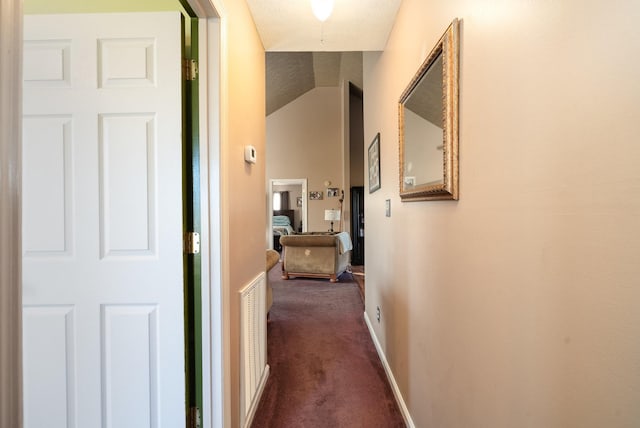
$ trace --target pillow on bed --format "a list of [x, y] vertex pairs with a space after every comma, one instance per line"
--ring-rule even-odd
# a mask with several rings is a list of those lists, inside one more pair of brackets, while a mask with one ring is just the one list
[[290, 221], [289, 217], [280, 215], [275, 215], [277, 216], [273, 216], [273, 225], [276, 226], [288, 226], [290, 225]]

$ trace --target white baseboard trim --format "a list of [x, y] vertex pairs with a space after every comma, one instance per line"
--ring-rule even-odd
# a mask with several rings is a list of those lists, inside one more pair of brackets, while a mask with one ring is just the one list
[[375, 333], [367, 313], [364, 311], [364, 319], [368, 329], [386, 373], [388, 379], [390, 383], [396, 400], [399, 406], [407, 427], [411, 428], [415, 428], [413, 421], [394, 377], [385, 355]]
[[249, 428], [252, 424], [253, 420], [262, 396], [270, 371], [270, 367], [267, 363], [263, 372], [258, 389], [255, 396], [244, 424], [244, 428]]

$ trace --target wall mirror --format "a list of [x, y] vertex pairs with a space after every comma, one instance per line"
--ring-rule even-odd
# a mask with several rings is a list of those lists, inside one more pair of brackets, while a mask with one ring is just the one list
[[459, 63], [459, 21], [455, 18], [421, 66], [401, 96], [399, 105], [400, 196], [403, 201], [458, 199], [458, 85]]

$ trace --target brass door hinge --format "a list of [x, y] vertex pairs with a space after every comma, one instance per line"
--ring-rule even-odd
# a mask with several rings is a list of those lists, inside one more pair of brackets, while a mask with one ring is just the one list
[[187, 254], [199, 254], [200, 250], [200, 237], [199, 233], [195, 232], [189, 232], [185, 234], [184, 243], [184, 252]]
[[183, 59], [183, 64], [185, 79], [188, 81], [192, 81], [197, 79], [198, 75], [198, 64], [196, 60], [190, 59]]
[[189, 410], [187, 418], [187, 427], [190, 428], [201, 428], [201, 422], [200, 409], [197, 407], [190, 407]]

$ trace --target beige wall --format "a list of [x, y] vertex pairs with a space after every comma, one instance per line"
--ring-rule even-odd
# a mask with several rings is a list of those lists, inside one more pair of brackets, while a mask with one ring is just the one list
[[[328, 198], [324, 181], [331, 181], [331, 186], [342, 189], [343, 175], [342, 165], [343, 153], [342, 148], [341, 89], [337, 87], [319, 87], [310, 91], [267, 117], [267, 179], [308, 178], [308, 191], [323, 191], [323, 200], [308, 200], [308, 231], [327, 231], [330, 223], [324, 220], [324, 209], [339, 209], [338, 197]], [[339, 225], [334, 223], [334, 230], [339, 230]]]
[[[221, 168], [222, 206], [222, 264], [225, 307], [229, 312], [229, 322], [226, 340], [228, 347], [225, 357], [230, 362], [230, 371], [226, 380], [225, 398], [230, 400], [231, 414], [225, 421], [229, 427], [239, 427], [239, 395], [240, 327], [239, 291], [265, 269], [265, 259], [266, 201], [264, 196], [265, 178], [265, 59], [264, 50], [246, 3], [242, 1], [224, 1], [222, 13], [222, 65], [223, 69], [222, 88], [222, 143], [221, 148], [222, 164]], [[253, 145], [257, 151], [257, 163], [252, 165], [244, 161], [244, 145]]]
[[[640, 418], [640, 161], [638, 106], [640, 98], [640, 35], [638, 2], [526, 1], [404, 0], [384, 54], [364, 54], [365, 142], [381, 131], [381, 190], [366, 196], [366, 309], [417, 427], [636, 427]], [[400, 203], [398, 190], [397, 100], [420, 64], [454, 17], [461, 18], [460, 135], [460, 201]], [[384, 217], [384, 199], [392, 199], [392, 218]], [[375, 308], [381, 306], [382, 323], [375, 322]]]
[[404, 113], [405, 131], [404, 135], [405, 149], [405, 177], [413, 177], [415, 185], [423, 184], [433, 182], [442, 182], [443, 176], [443, 167], [444, 153], [441, 146], [440, 150], [438, 147], [443, 145], [443, 129], [437, 126], [406, 108]]

